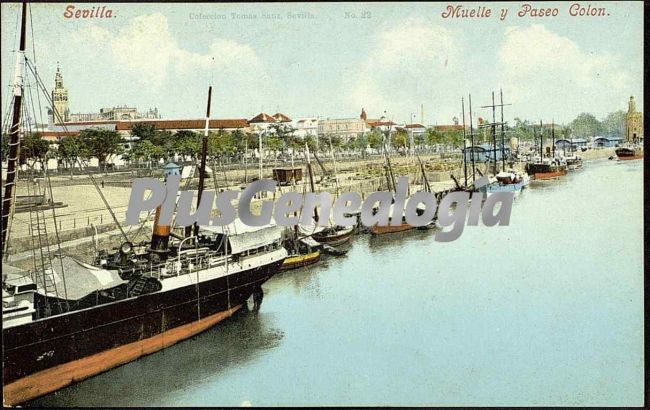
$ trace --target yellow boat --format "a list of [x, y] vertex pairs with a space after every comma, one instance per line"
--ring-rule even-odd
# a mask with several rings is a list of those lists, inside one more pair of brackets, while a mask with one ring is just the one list
[[320, 260], [321, 252], [320, 250], [318, 250], [305, 254], [293, 255], [286, 258], [280, 268], [281, 271], [295, 269], [313, 264]]

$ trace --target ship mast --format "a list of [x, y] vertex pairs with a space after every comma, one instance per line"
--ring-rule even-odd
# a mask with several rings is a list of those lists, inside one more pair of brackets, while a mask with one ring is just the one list
[[539, 159], [544, 158], [544, 124], [542, 124], [542, 120], [539, 120]]
[[20, 148], [20, 131], [23, 83], [22, 63], [24, 59], [26, 39], [26, 26], [27, 8], [26, 3], [22, 3], [22, 9], [20, 39], [19, 48], [16, 58], [13, 95], [13, 106], [12, 121], [9, 136], [9, 144], [7, 174], [4, 186], [4, 193], [2, 201], [2, 233], [3, 253], [7, 245], [8, 227], [14, 199], [16, 179], [18, 169], [17, 165]]
[[493, 119], [491, 129], [492, 136], [493, 142], [493, 174], [496, 175], [497, 173], [497, 157], [496, 134], [496, 115], [495, 108], [496, 110], [495, 101], [495, 95], [493, 90], [492, 95], [492, 107]]
[[473, 126], [472, 111], [471, 94], [469, 94], [469, 114], [470, 128], [471, 148], [470, 155], [472, 166], [472, 180], [474, 184], [475, 178], [476, 171], [474, 152], [475, 143]]
[[[480, 108], [492, 108], [493, 119], [491, 124], [487, 124], [490, 126], [492, 135], [492, 154], [493, 172], [495, 176], [498, 170], [497, 159], [497, 146], [496, 127], [501, 126], [501, 146], [502, 168], [503, 171], [505, 168], [505, 153], [504, 149], [505, 139], [504, 134], [505, 136], [503, 113], [503, 107], [510, 104], [504, 104], [502, 90], [500, 90], [500, 96], [501, 100], [500, 104], [496, 104], [495, 99], [495, 93], [492, 91], [492, 105], [483, 106]], [[500, 107], [501, 111], [501, 122], [497, 123], [496, 120], [496, 107]]]
[[500, 99], [501, 121], [501, 150], [502, 166], [502, 170], [505, 171], [505, 128], [503, 106], [504, 106], [503, 99], [503, 93], [501, 88], [500, 91]]
[[[309, 147], [307, 143], [305, 141], [305, 148], [307, 163], [307, 167], [309, 175], [309, 179], [311, 191], [314, 193], [315, 191], [315, 186], [313, 176], [313, 172], [311, 163]], [[317, 207], [314, 207], [314, 218], [315, 222], [319, 222], [318, 210], [317, 212]]]
[[[199, 171], [199, 177], [197, 199], [197, 210], [200, 205], [205, 184], [205, 176], [206, 160], [208, 148], [208, 142], [209, 126], [210, 116], [211, 102], [212, 86], [209, 86], [208, 95], [207, 108], [204, 132], [202, 139], [202, 148], [200, 164]], [[197, 236], [198, 235], [199, 227], [198, 223], [195, 222], [194, 227], [194, 235]]]
[[555, 142], [554, 125], [554, 120], [552, 120], [552, 150], [553, 158], [555, 158]]
[[466, 132], [465, 117], [464, 103], [464, 99], [462, 96], [461, 101], [462, 106], [463, 128], [463, 162], [464, 170], [465, 188], [467, 189], [468, 185], [467, 166], [466, 156], [467, 156]]

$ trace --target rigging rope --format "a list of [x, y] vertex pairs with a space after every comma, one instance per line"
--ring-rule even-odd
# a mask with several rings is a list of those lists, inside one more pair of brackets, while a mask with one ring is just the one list
[[[112, 218], [126, 242], [130, 241], [129, 239], [120, 223], [117, 219], [115, 214], [109, 204], [92, 174], [86, 169], [86, 173], [99, 195]], [[47, 93], [41, 78], [38, 76], [29, 60], [25, 57], [26, 64], [34, 76], [37, 82], [50, 105], [54, 107], [53, 101]], [[70, 135], [70, 133], [57, 110], [53, 109], [54, 114], [60, 122], [66, 134]], [[77, 161], [82, 171], [84, 170], [82, 161], [77, 157]]]

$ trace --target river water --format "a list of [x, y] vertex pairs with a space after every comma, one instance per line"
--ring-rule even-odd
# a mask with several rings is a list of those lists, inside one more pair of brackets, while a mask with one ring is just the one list
[[535, 183], [516, 198], [509, 227], [466, 227], [460, 239], [447, 243], [433, 241], [433, 231], [416, 231], [384, 237], [357, 236], [347, 256], [328, 260], [316, 266], [280, 274], [267, 283], [261, 312], [243, 311], [203, 334], [30, 403], [35, 406], [133, 406], [343, 405], [635, 406], [643, 404], [643, 162], [598, 160], [556, 182]]

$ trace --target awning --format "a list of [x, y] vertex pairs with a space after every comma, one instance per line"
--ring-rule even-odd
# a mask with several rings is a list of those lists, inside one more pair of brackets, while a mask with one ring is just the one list
[[264, 228], [253, 232], [228, 236], [230, 248], [228, 249], [228, 253], [236, 254], [241, 253], [247, 250], [259, 248], [273, 243], [282, 239], [283, 227], [277, 226], [268, 226]]
[[[52, 259], [52, 272], [45, 275], [54, 279], [59, 299], [78, 300], [96, 291], [112, 288], [128, 282], [120, 278], [119, 274], [115, 271], [111, 271], [84, 263], [69, 256], [64, 256], [60, 258], [56, 257]], [[43, 274], [36, 274], [36, 282], [39, 288], [44, 289], [43, 282]], [[53, 294], [55, 290], [53, 285], [48, 280], [48, 284], [47, 288], [48, 294]], [[63, 274], [61, 274], [61, 265], [63, 265]]]

